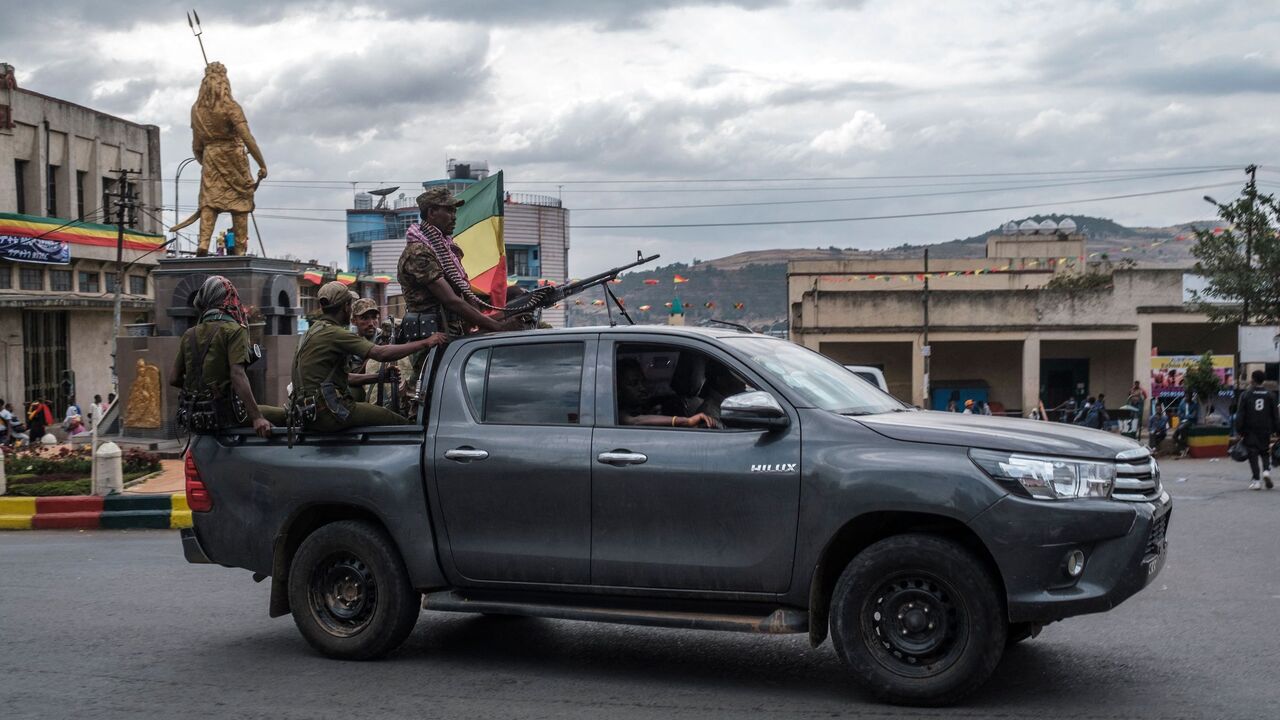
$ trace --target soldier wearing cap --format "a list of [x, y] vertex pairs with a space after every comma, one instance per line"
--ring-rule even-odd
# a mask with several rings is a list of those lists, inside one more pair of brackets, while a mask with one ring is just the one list
[[369, 403], [355, 401], [350, 391], [347, 372], [349, 358], [353, 356], [385, 362], [393, 361], [447, 342], [447, 337], [440, 333], [399, 345], [374, 345], [370, 340], [352, 333], [348, 328], [353, 308], [352, 294], [342, 283], [334, 281], [324, 284], [317, 293], [322, 314], [311, 326], [300, 341], [292, 372], [293, 392], [291, 399], [294, 412], [300, 414], [303, 428], [324, 432], [334, 432], [356, 426], [407, 424], [406, 419], [389, 410]]
[[519, 329], [524, 326], [517, 320], [500, 321], [483, 314], [486, 308], [471, 290], [468, 276], [462, 264], [463, 251], [454, 242], [451, 234], [455, 228], [457, 208], [465, 202], [455, 198], [446, 187], [436, 186], [419, 195], [417, 199], [422, 221], [407, 230], [407, 243], [398, 263], [398, 280], [403, 290], [408, 319], [418, 314], [438, 318], [442, 330], [453, 336], [460, 336], [472, 327], [488, 332]]
[[[367, 298], [354, 299], [352, 305], [352, 316], [356, 334], [364, 339], [374, 342], [380, 323], [380, 313], [374, 300]], [[351, 356], [348, 371], [348, 380], [352, 397], [358, 402], [366, 402], [368, 398], [367, 386], [377, 383], [380, 374], [367, 371], [369, 361], [367, 357]]]

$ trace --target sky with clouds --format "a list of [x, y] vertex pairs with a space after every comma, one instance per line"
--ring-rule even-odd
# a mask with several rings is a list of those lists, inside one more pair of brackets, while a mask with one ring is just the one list
[[[851, 0], [521, 0], [343, 2], [202, 0], [199, 5], [210, 60], [222, 60], [268, 163], [271, 177], [258, 193], [259, 223], [269, 250], [327, 262], [345, 258], [342, 210], [351, 204], [352, 186], [405, 185], [443, 176], [445, 158], [483, 159], [506, 172], [508, 190], [562, 195], [572, 214], [570, 273], [581, 276], [624, 261], [637, 249], [684, 261], [772, 247], [883, 247], [963, 238], [1037, 211], [1102, 215], [1130, 225], [1167, 225], [1210, 216], [1201, 195], [1230, 196], [1245, 177], [1239, 169], [1196, 174], [1176, 169], [1261, 164], [1260, 181], [1279, 184], [1280, 109], [1280, 4], [1248, 2], [1099, 2]], [[172, 204], [172, 174], [191, 147], [188, 114], [203, 72], [182, 6], [168, 0], [139, 0], [126, 4], [52, 0], [35, 13], [27, 2], [0, 0], [0, 60], [16, 65], [20, 86], [161, 127], [165, 204]], [[917, 217], [834, 223], [629, 228], [596, 226], [770, 222], [913, 214]], [[1184, 192], [1097, 202], [1084, 199], [1178, 188]], [[1035, 207], [944, 215], [934, 213], [1015, 205]], [[196, 184], [183, 183], [183, 206], [195, 199]], [[604, 184], [584, 180], [711, 182]]]

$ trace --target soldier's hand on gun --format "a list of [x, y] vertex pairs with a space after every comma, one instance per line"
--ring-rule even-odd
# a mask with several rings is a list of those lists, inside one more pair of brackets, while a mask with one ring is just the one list
[[271, 431], [273, 427], [270, 421], [263, 417], [260, 417], [253, 422], [253, 429], [258, 436], [265, 439], [270, 437]]

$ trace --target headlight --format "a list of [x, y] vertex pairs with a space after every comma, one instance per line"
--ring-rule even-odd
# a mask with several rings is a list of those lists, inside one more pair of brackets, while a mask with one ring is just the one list
[[969, 453], [972, 460], [992, 478], [1011, 483], [1016, 482], [1035, 499], [1054, 500], [1077, 498], [1108, 498], [1111, 494], [1116, 474], [1114, 464], [975, 449]]

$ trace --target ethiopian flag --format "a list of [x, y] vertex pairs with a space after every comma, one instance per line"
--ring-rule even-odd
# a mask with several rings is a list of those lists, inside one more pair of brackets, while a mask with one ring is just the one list
[[505, 306], [507, 287], [507, 271], [503, 233], [504, 195], [502, 175], [501, 171], [473, 185], [457, 197], [465, 202], [458, 210], [453, 240], [464, 252], [463, 265], [474, 291], [488, 296], [491, 305]]

